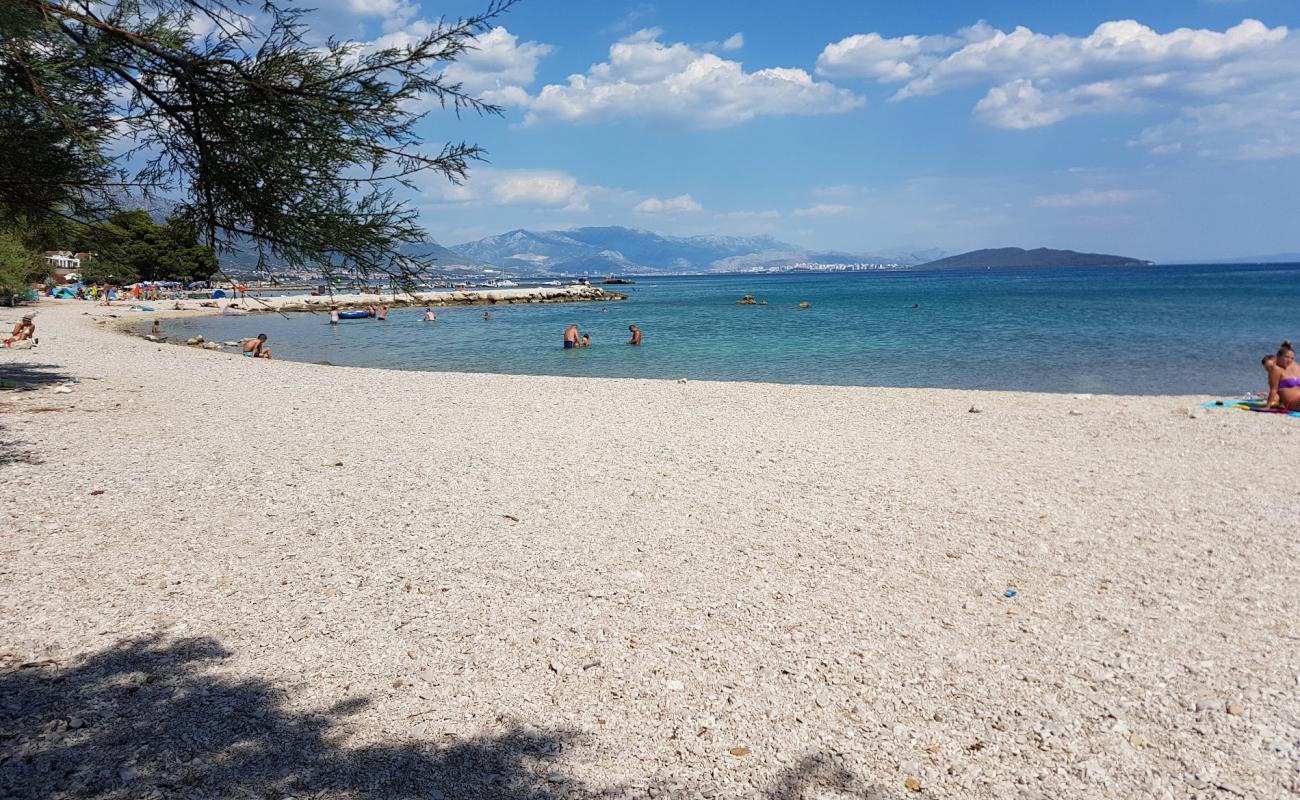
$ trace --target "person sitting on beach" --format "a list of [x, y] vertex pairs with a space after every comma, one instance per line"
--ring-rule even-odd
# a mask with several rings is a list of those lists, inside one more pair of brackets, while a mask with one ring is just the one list
[[630, 345], [641, 345], [642, 334], [638, 327], [634, 325], [630, 325], [628, 329], [631, 333], [631, 338], [628, 343]]
[[254, 338], [243, 339], [241, 343], [243, 350], [242, 354], [246, 357], [271, 359], [272, 357], [270, 348], [266, 346], [267, 335], [263, 333]]
[[[1261, 357], [1261, 364], [1270, 380], [1271, 381], [1272, 372], [1277, 360], [1276, 355], [1271, 353]], [[1259, 393], [1261, 397], [1267, 397], [1270, 392]]]
[[1277, 352], [1275, 363], [1270, 372], [1270, 389], [1267, 403], [1268, 407], [1283, 408], [1292, 411], [1300, 411], [1300, 364], [1296, 363], [1294, 351], [1289, 341], [1283, 341]]
[[583, 334], [581, 340], [580, 347], [585, 348], [590, 348], [591, 339], [590, 334]]
[[437, 318], [435, 313], [430, 306], [426, 305], [425, 308], [424, 321], [436, 321]]
[[563, 344], [564, 349], [572, 349], [578, 347], [579, 335], [579, 330], [577, 324], [572, 324], [564, 331]]
[[159, 338], [162, 334], [162, 332], [159, 320], [155, 320], [152, 324], [151, 331], [151, 335]]
[[331, 306], [330, 313], [330, 324], [335, 325], [339, 324], [340, 317], [339, 316], [339, 310], [337, 306]]
[[31, 314], [22, 317], [12, 330], [10, 340], [16, 342], [30, 340], [35, 337], [36, 329]]

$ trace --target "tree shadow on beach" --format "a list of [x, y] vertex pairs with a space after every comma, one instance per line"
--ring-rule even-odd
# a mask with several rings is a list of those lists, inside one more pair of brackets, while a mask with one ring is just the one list
[[62, 367], [50, 364], [15, 362], [0, 363], [0, 399], [5, 391], [23, 391], [46, 387], [67, 382], [73, 377], [62, 371]]
[[887, 800], [891, 795], [867, 785], [859, 776], [829, 755], [816, 754], [806, 757], [793, 766], [781, 771], [761, 795], [765, 800], [809, 800], [813, 798], [854, 798], [858, 800]]
[[[563, 775], [562, 754], [580, 741], [576, 734], [510, 728], [499, 734], [458, 739], [442, 744], [420, 741], [349, 746], [341, 740], [348, 730], [347, 718], [368, 705], [366, 698], [353, 698], [317, 712], [292, 710], [284, 689], [259, 679], [222, 677], [213, 669], [232, 654], [211, 637], [173, 640], [153, 636], [129, 640], [64, 666], [48, 661], [20, 664], [0, 661], [0, 797], [27, 800], [123, 800], [141, 798], [360, 798], [371, 800], [430, 798], [525, 800], [641, 797], [652, 786], [661, 797], [675, 797], [675, 784], [649, 779], [648, 786], [594, 787]], [[773, 800], [844, 797], [879, 800], [885, 796], [869, 789], [851, 772], [827, 757], [813, 756], [780, 773], [761, 797]]]
[[47, 663], [13, 665], [0, 674], [0, 796], [33, 800], [61, 798], [240, 797], [456, 798], [505, 798], [509, 800], [544, 800], [586, 791], [572, 782], [549, 783], [550, 765], [574, 737], [566, 733], [537, 733], [515, 729], [498, 735], [457, 740], [447, 745], [402, 742], [351, 748], [336, 741], [346, 717], [368, 704], [357, 698], [317, 713], [290, 711], [283, 690], [261, 680], [220, 678], [206, 669], [232, 654], [211, 638], [166, 642], [153, 636], [126, 642], [63, 669]]
[[21, 464], [39, 465], [43, 461], [35, 450], [29, 447], [22, 441], [13, 437], [8, 426], [0, 423], [0, 466], [23, 463]]

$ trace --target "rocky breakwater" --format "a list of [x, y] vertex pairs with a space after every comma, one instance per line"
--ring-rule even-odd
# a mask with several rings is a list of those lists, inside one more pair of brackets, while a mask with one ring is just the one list
[[333, 307], [343, 309], [382, 305], [390, 307], [476, 305], [554, 303], [579, 302], [609, 302], [627, 299], [627, 295], [592, 286], [573, 286], [502, 289], [463, 291], [434, 291], [430, 292], [381, 294], [356, 294], [325, 296], [296, 296], [259, 298], [242, 301], [249, 311], [326, 311]]

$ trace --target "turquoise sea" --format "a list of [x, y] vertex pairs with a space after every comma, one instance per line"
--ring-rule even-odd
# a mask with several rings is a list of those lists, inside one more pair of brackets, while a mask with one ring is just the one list
[[[330, 326], [326, 315], [300, 314], [170, 320], [163, 329], [174, 339], [200, 334], [218, 342], [267, 332], [276, 357], [309, 362], [419, 370], [913, 387], [939, 387], [1134, 394], [1175, 393], [1229, 395], [1266, 386], [1259, 359], [1285, 338], [1300, 342], [1300, 265], [1174, 265], [1150, 267], [941, 272], [892, 272], [639, 278], [623, 302], [491, 307], [492, 321], [482, 321], [483, 307], [438, 309], [438, 322], [425, 322], [419, 309], [395, 309], [386, 322], [358, 320]], [[562, 350], [562, 331], [572, 322], [593, 337], [591, 349]], [[645, 334], [641, 348], [626, 347], [628, 324], [637, 324]], [[741, 306], [734, 302], [746, 293], [767, 301], [766, 306]]]

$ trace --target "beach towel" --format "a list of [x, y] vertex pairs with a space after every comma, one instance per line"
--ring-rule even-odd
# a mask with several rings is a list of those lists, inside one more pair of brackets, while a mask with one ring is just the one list
[[1266, 406], [1264, 401], [1254, 400], [1229, 399], [1201, 403], [1204, 408], [1230, 408], [1261, 413], [1278, 414], [1300, 418], [1300, 412], [1276, 408], [1270, 408]]

